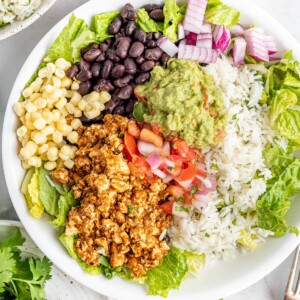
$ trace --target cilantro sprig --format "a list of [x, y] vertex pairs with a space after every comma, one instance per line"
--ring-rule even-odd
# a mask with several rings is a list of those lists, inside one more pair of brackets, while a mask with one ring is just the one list
[[21, 234], [19, 228], [12, 228], [11, 230], [10, 237], [0, 243], [0, 299], [23, 299], [42, 300], [46, 299], [44, 287], [46, 281], [51, 278], [50, 272], [52, 264], [47, 257], [42, 258], [42, 259], [30, 257], [26, 258], [22, 258], [19, 247], [23, 245], [26, 239]]

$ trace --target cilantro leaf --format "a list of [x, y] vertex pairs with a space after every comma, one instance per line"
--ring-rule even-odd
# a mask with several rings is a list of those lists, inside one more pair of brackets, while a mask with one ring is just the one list
[[5, 290], [5, 284], [9, 283], [11, 279], [12, 275], [12, 272], [6, 271], [4, 271], [0, 273], [0, 293], [4, 292]]

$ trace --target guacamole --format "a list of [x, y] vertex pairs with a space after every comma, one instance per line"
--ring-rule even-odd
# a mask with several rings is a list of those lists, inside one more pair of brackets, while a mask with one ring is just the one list
[[227, 117], [221, 92], [217, 89], [211, 76], [205, 74], [202, 68], [197, 62], [185, 60], [170, 59], [166, 68], [156, 66], [151, 73], [151, 77], [150, 81], [136, 88], [135, 93], [139, 99], [145, 100], [148, 113], [144, 114], [144, 121], [149, 122], [156, 122], [161, 128], [165, 134], [175, 131], [186, 140], [189, 146], [203, 148], [217, 144], [224, 129]]

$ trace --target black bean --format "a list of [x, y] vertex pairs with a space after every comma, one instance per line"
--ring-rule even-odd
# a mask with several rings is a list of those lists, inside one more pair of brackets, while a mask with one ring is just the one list
[[95, 43], [91, 43], [90, 45], [84, 48], [80, 49], [80, 52], [82, 56], [91, 49], [97, 49], [99, 48], [99, 44]]
[[159, 60], [161, 57], [163, 53], [162, 49], [158, 47], [154, 47], [156, 48], [148, 49], [145, 51], [145, 55], [144, 55], [147, 60]]
[[94, 90], [98, 92], [103, 91], [112, 92], [114, 89], [114, 87], [110, 81], [106, 79], [100, 79], [94, 87]]
[[113, 42], [112, 39], [106, 39], [105, 42], [109, 47], [112, 43]]
[[87, 125], [91, 123], [92, 121], [89, 119], [84, 115], [83, 114], [80, 118], [80, 119], [82, 123]]
[[126, 113], [128, 114], [132, 112], [134, 107], [134, 101], [128, 101], [128, 102], [125, 109]]
[[149, 13], [154, 10], [159, 9], [161, 9], [161, 6], [156, 4], [149, 4], [142, 7]]
[[80, 70], [89, 70], [90, 68], [90, 63], [88, 62], [83, 59], [81, 59], [79, 63], [79, 65], [78, 65]]
[[120, 59], [117, 55], [116, 50], [112, 49], [108, 49], [105, 54], [106, 55], [106, 59], [110, 60], [116, 63], [120, 61]]
[[83, 56], [86, 61], [89, 62], [95, 61], [98, 56], [102, 53], [102, 49], [101, 51], [98, 47], [97, 49], [91, 49], [84, 54], [84, 56]]
[[113, 91], [112, 96], [112, 97], [117, 98], [119, 98], [117, 96], [120, 90], [120, 88], [117, 88]]
[[163, 53], [161, 59], [162, 63], [165, 64], [167, 62], [170, 57], [167, 53]]
[[117, 96], [121, 99], [125, 100], [130, 98], [131, 97], [133, 93], [133, 89], [132, 86], [128, 85], [126, 86], [121, 88]]
[[141, 73], [140, 75], [135, 78], [135, 83], [137, 84], [141, 84], [145, 82], [150, 78], [150, 74], [148, 73]]
[[130, 56], [134, 58], [138, 57], [139, 56], [143, 53], [144, 49], [144, 45], [140, 42], [134, 42], [131, 46], [129, 50], [129, 56]]
[[97, 62], [101, 62], [105, 61], [105, 54], [103, 53], [101, 54], [97, 57], [95, 61]]
[[158, 61], [155, 61], [155, 66], [160, 66], [162, 64]]
[[121, 88], [125, 86], [133, 79], [133, 75], [127, 75], [123, 77], [115, 80], [114, 81], [113, 83], [115, 87], [117, 87]]
[[117, 33], [120, 29], [122, 25], [122, 23], [121, 19], [117, 17], [117, 18], [114, 19], [110, 24], [109, 29], [109, 33], [113, 35]]
[[135, 74], [137, 69], [137, 68], [136, 64], [133, 59], [129, 58], [126, 58], [124, 61], [124, 65], [126, 73], [129, 74]]
[[137, 17], [137, 13], [134, 8], [130, 3], [128, 3], [121, 9], [120, 14], [123, 19], [131, 20], [135, 20]]
[[102, 114], [101, 112], [100, 115], [92, 119], [91, 118], [92, 123], [99, 123], [103, 120], [104, 116], [103, 112]]
[[66, 76], [69, 78], [73, 78], [79, 71], [79, 70], [77, 65], [74, 65], [70, 67], [66, 72]]
[[153, 34], [154, 33], [151, 32], [147, 33], [146, 38], [148, 40], [152, 40], [153, 38]]
[[162, 33], [160, 32], [156, 32], [153, 34], [153, 38], [156, 40], [159, 39], [162, 35]]
[[119, 65], [121, 64], [114, 66], [111, 72], [111, 77], [116, 79], [122, 77], [124, 75], [125, 71], [125, 66], [123, 65]]
[[93, 77], [98, 77], [100, 76], [101, 64], [99, 63], [95, 63], [91, 66], [91, 70]]
[[126, 34], [127, 36], [131, 36], [134, 31], [136, 28], [136, 22], [134, 21], [129, 21], [126, 27]]
[[155, 62], [153, 61], [147, 61], [143, 63], [140, 68], [141, 68], [142, 71], [147, 72], [152, 70], [155, 65]]
[[113, 97], [111, 100], [106, 103], [105, 104], [105, 108], [108, 113], [112, 113], [114, 109], [118, 106], [123, 104], [124, 101], [123, 100], [116, 97]]
[[113, 114], [116, 114], [121, 115], [121, 116], [125, 114], [125, 108], [122, 104], [122, 106], [118, 106], [113, 110]]
[[92, 78], [92, 72], [89, 70], [81, 70], [75, 77], [78, 81], [83, 82], [88, 80]]
[[129, 119], [134, 119], [134, 116], [132, 111], [128, 116]]
[[156, 43], [156, 41], [152, 40], [147, 40], [146, 44], [148, 48], [153, 48], [157, 46]]
[[160, 22], [164, 20], [164, 16], [163, 11], [162, 9], [156, 9], [152, 11], [151, 11], [149, 15], [151, 19], [152, 18], [154, 21], [159, 22]]
[[78, 89], [79, 94], [83, 96], [89, 93], [90, 93], [91, 89], [92, 89], [92, 85], [91, 81], [87, 80], [89, 81], [81, 82], [79, 85], [79, 91]]
[[145, 58], [142, 56], [140, 56], [136, 58], [135, 61], [137, 64], [141, 64], [145, 62]]
[[134, 39], [144, 44], [145, 43], [147, 38], [147, 34], [142, 30], [141, 29], [137, 29], [134, 34]]
[[109, 47], [109, 45], [105, 43], [101, 43], [100, 45], [99, 43], [99, 47], [104, 53]]
[[107, 79], [109, 77], [111, 70], [113, 66], [113, 62], [109, 60], [106, 60], [103, 65], [101, 72], [101, 76], [103, 79]]
[[120, 37], [116, 42], [117, 46], [116, 47], [116, 54], [121, 58], [125, 58], [127, 56], [129, 47], [130, 47], [131, 41], [131, 39], [127, 37]]

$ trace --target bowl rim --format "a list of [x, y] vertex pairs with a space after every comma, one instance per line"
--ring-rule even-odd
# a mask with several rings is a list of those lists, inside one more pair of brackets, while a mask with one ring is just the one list
[[32, 24], [37, 20], [52, 7], [57, 0], [42, 0], [42, 2], [40, 6], [34, 11], [32, 15], [21, 21], [14, 21], [13, 23], [5, 25], [4, 27], [0, 28], [0, 41], [10, 37], [16, 34], [24, 29], [28, 27]]
[[[98, 292], [111, 297], [122, 299], [130, 299], [127, 292], [116, 289], [111, 290], [104, 284], [101, 289], [93, 284], [93, 280], [87, 280], [75, 265], [73, 270], [68, 269], [68, 262], [56, 256], [47, 246], [45, 238], [42, 241], [33, 228], [29, 226], [34, 223], [28, 219], [28, 212], [24, 211], [24, 207], [20, 207], [19, 199], [14, 195], [17, 195], [16, 186], [10, 178], [13, 173], [10, 160], [5, 157], [7, 153], [3, 140], [9, 140], [8, 132], [11, 128], [9, 126], [11, 122], [10, 118], [13, 113], [10, 108], [15, 102], [14, 94], [21, 89], [20, 85], [22, 75], [24, 75], [29, 63], [32, 58], [42, 46], [46, 44], [50, 37], [56, 36], [62, 27], [67, 23], [68, 19], [73, 12], [80, 14], [80, 11], [97, 3], [98, 0], [92, 0], [82, 5], [59, 21], [39, 42], [28, 57], [18, 75], [12, 89], [5, 113], [2, 138], [2, 156], [5, 178], [10, 195], [15, 209], [24, 226], [34, 242], [40, 247], [41, 251], [49, 257], [57, 267], [61, 269], [67, 274], [81, 283]], [[192, 294], [184, 295], [179, 292], [170, 294], [169, 299], [179, 299], [183, 296], [187, 300], [192, 299], [196, 296], [202, 296], [204, 300], [210, 297], [226, 297], [239, 291], [251, 285], [265, 276], [278, 266], [294, 249], [300, 241], [300, 237], [296, 238], [290, 236], [282, 240], [281, 252], [270, 256], [271, 258], [267, 260], [263, 266], [259, 266], [253, 271], [248, 273], [247, 276], [242, 276], [236, 279], [235, 285], [223, 286], [216, 291], [209, 293], [196, 292]], [[295, 50], [297, 59], [300, 60], [300, 46], [294, 37], [276, 20], [261, 8], [246, 0], [225, 0], [224, 2], [235, 7], [240, 11], [245, 6], [259, 15], [265, 18], [271, 24], [267, 26], [270, 32], [277, 31], [276, 36], [282, 35], [284, 41], [283, 44], [289, 45], [287, 48]], [[137, 290], [137, 295], [140, 295], [139, 299], [158, 299], [150, 296], [144, 297]], [[119, 283], [122, 288], [121, 282], [114, 278], [115, 288]], [[99, 286], [103, 282], [103, 278], [98, 278]], [[157, 0], [151, 2], [162, 2]], [[129, 288], [130, 283], [126, 282]], [[122, 4], [121, 0], [117, 4]]]

